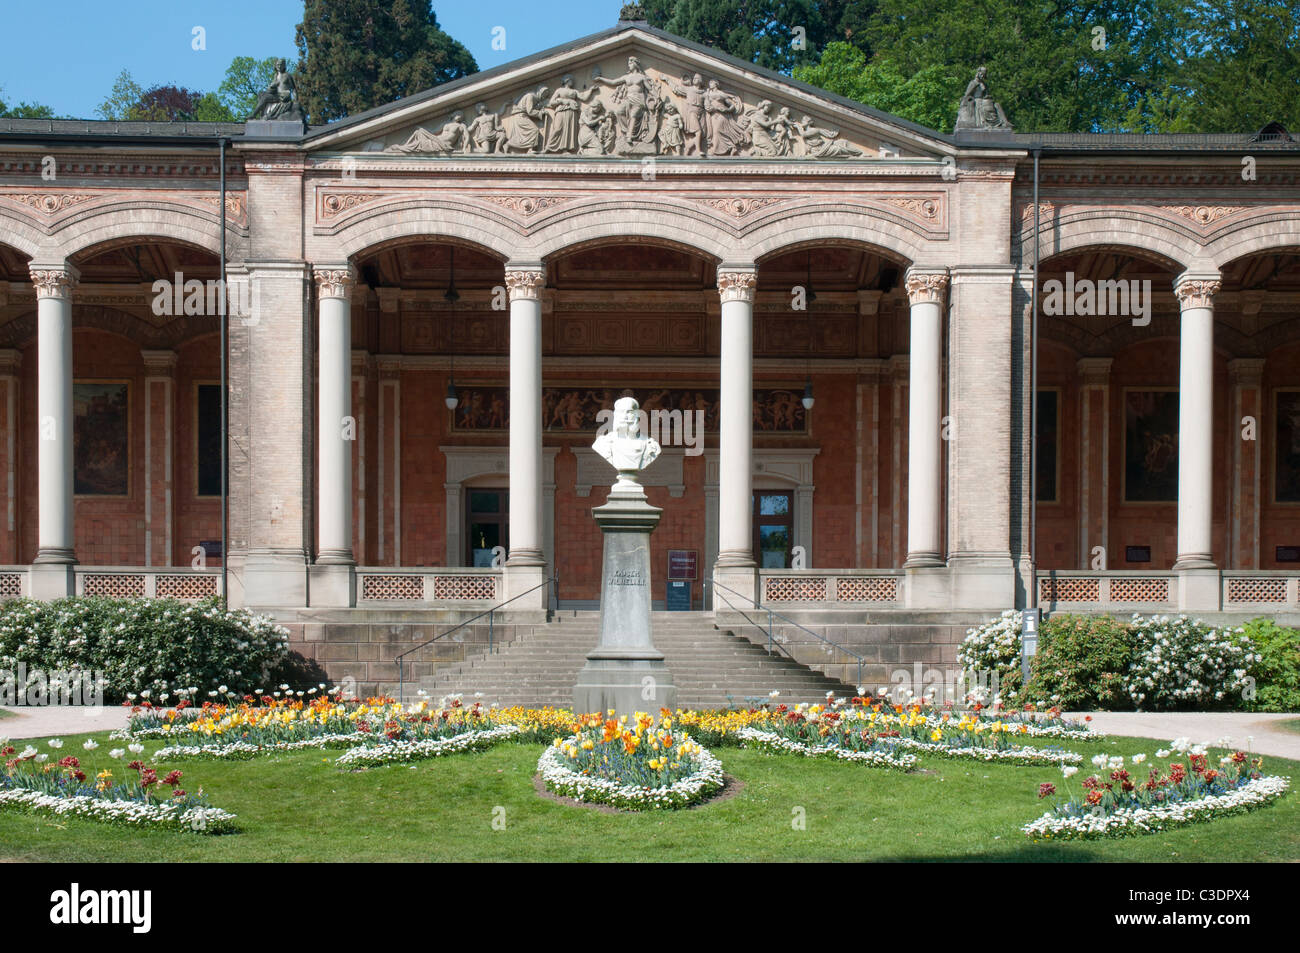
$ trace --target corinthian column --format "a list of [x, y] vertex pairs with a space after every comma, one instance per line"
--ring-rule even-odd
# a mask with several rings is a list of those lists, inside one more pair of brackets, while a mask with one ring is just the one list
[[1181, 306], [1179, 389], [1179, 460], [1177, 555], [1174, 570], [1214, 569], [1212, 536], [1213, 348], [1213, 297], [1220, 289], [1220, 277], [1184, 274], [1177, 279], [1174, 290]]
[[55, 265], [32, 266], [31, 275], [38, 301], [38, 443], [39, 515], [37, 564], [75, 564], [73, 506], [72, 293], [80, 274], [71, 264], [63, 262]]
[[[541, 407], [542, 370], [541, 324], [542, 307], [541, 292], [546, 280], [545, 269], [539, 264], [520, 266], [508, 264], [504, 275], [510, 303], [509, 503], [509, 569], [545, 566], [542, 512], [542, 452]], [[511, 596], [518, 587], [512, 586]]]
[[947, 272], [909, 269], [906, 275], [906, 287], [910, 304], [908, 503], [907, 554], [904, 568], [936, 567], [944, 564], [940, 540], [941, 486], [941, 379], [942, 306], [949, 279]]
[[314, 268], [313, 274], [317, 289], [319, 310], [318, 453], [319, 479], [317, 551], [317, 564], [354, 564], [352, 541], [352, 443], [355, 438], [355, 423], [351, 414], [351, 333], [350, 296], [355, 280], [351, 266]]
[[753, 409], [752, 360], [753, 345], [752, 312], [756, 281], [755, 271], [718, 271], [717, 280], [721, 303], [720, 428], [719, 453], [719, 553], [716, 565], [720, 569], [752, 569], [755, 565], [752, 538], [752, 431]]

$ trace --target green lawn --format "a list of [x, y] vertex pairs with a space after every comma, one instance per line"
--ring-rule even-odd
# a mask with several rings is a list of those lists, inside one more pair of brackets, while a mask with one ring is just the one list
[[[923, 757], [920, 772], [907, 775], [825, 760], [770, 756], [728, 747], [714, 749], [729, 773], [745, 782], [745, 789], [732, 799], [681, 812], [611, 815], [539, 799], [531, 781], [541, 746], [506, 744], [484, 752], [356, 773], [342, 773], [331, 765], [338, 752], [302, 752], [247, 762], [180, 762], [188, 791], [203, 785], [214, 805], [238, 813], [242, 834], [221, 837], [129, 831], [80, 819], [52, 819], [0, 811], [0, 861], [162, 861], [464, 861], [468, 860], [669, 861], [965, 860], [998, 861], [1300, 861], [1300, 801], [1295, 792], [1259, 811], [1165, 834], [1098, 842], [1032, 844], [1017, 828], [1042, 812], [1035, 791], [1040, 780], [1062, 781], [1058, 769], [990, 765]], [[1086, 755], [1152, 753], [1159, 745], [1151, 740], [1113, 739], [1067, 746]], [[125, 766], [106, 757], [112, 742], [99, 733], [100, 749], [87, 754], [71, 736], [60, 754], [77, 754], [89, 774], [112, 765], [120, 776]], [[1265, 768], [1295, 778], [1300, 764], [1274, 759]], [[791, 829], [796, 806], [806, 813], [806, 830]], [[496, 807], [505, 808], [505, 830], [492, 829]]]

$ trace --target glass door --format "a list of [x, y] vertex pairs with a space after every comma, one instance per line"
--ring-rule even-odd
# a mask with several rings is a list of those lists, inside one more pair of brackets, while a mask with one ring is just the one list
[[793, 522], [792, 493], [760, 491], [754, 495], [754, 549], [760, 568], [789, 568], [793, 543]]
[[474, 567], [492, 568], [494, 547], [501, 546], [508, 552], [508, 489], [473, 488], [466, 491], [467, 535], [467, 565]]

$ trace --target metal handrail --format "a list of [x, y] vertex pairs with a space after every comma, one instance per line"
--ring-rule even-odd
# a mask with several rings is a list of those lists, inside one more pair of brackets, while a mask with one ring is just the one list
[[[833, 641], [797, 622], [785, 616], [768, 606], [764, 606], [755, 598], [748, 596], [714, 580], [706, 580], [705, 585], [713, 585], [715, 591], [720, 589], [734, 594], [744, 600], [752, 601], [754, 609], [767, 612], [768, 622], [766, 628], [769, 654], [773, 654], [773, 617], [780, 619], [784, 623], [795, 627], [832, 647], [857, 660], [857, 678], [854, 686], [862, 685], [862, 669], [866, 658], [843, 645]], [[739, 612], [753, 624], [762, 629], [762, 624], [753, 621], [743, 608], [737, 607], [724, 593], [722, 597], [732, 609]], [[792, 660], [797, 661], [789, 650], [781, 646], [782, 651]], [[780, 641], [775, 639], [775, 644], [780, 645]]]
[[403, 658], [461, 629], [486, 615], [488, 619], [488, 654], [493, 653], [494, 621], [494, 613], [506, 605], [541, 588], [554, 584], [556, 585], [555, 597], [558, 601], [558, 573], [544, 581], [461, 622], [449, 629], [395, 656], [399, 675], [399, 703], [404, 704], [404, 681]]

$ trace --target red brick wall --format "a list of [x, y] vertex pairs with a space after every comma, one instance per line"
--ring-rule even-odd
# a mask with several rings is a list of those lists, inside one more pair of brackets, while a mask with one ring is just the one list
[[[1300, 546], [1300, 504], [1276, 504], [1274, 480], [1276, 443], [1276, 422], [1273, 417], [1275, 389], [1281, 387], [1295, 388], [1300, 385], [1300, 343], [1276, 349], [1267, 356], [1263, 377], [1263, 406], [1260, 418], [1259, 435], [1262, 442], [1260, 461], [1262, 476], [1260, 487], [1260, 569], [1297, 569], [1296, 563], [1277, 563], [1276, 546]], [[1240, 423], [1232, 420], [1234, 434], [1240, 435]]]

